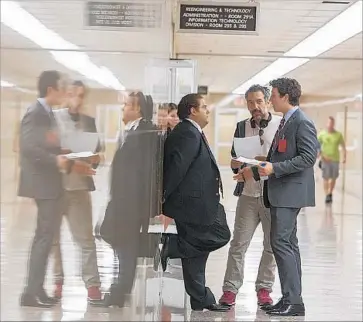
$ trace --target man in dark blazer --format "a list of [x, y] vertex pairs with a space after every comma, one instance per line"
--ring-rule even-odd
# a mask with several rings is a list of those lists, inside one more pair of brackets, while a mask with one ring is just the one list
[[[37, 226], [31, 249], [28, 267], [27, 285], [21, 297], [20, 302], [21, 306], [50, 307], [56, 303], [55, 299], [48, 297], [43, 287], [46, 271], [48, 258], [55, 234], [59, 229], [61, 218], [63, 189], [61, 172], [71, 171], [72, 163], [62, 155], [57, 125], [52, 111], [53, 107], [62, 104], [65, 92], [60, 73], [56, 71], [45, 71], [39, 77], [38, 84], [39, 98], [36, 103], [28, 108], [22, 120], [20, 128], [20, 178], [18, 196], [34, 199], [38, 210], [37, 217]], [[83, 163], [77, 162], [78, 166]]]
[[[123, 121], [125, 125], [125, 132], [119, 147], [114, 156], [111, 167], [111, 176], [110, 199], [103, 222], [100, 229], [101, 237], [111, 245], [118, 257], [119, 268], [117, 281], [111, 285], [109, 293], [105, 295], [103, 306], [116, 306], [123, 307], [132, 291], [137, 265], [137, 257], [147, 257], [149, 237], [148, 230], [150, 217], [158, 215], [157, 210], [157, 190], [155, 184], [158, 136], [156, 127], [152, 124], [153, 108], [153, 103], [150, 96], [144, 96], [140, 91], [129, 95], [123, 110]], [[155, 250], [155, 245], [151, 245], [152, 250]]]
[[299, 109], [299, 102], [301, 94], [301, 85], [294, 79], [283, 78], [271, 81], [272, 91], [271, 102], [276, 112], [281, 112], [283, 116], [268, 154], [266, 162], [262, 162], [257, 168], [242, 169], [236, 177], [240, 182], [253, 176], [256, 181], [261, 176], [269, 176], [268, 180], [264, 184], [264, 201], [266, 206], [270, 208], [271, 216], [271, 245], [277, 263], [283, 297], [277, 304], [266, 309], [269, 315], [282, 316], [305, 316], [305, 309], [301, 294], [301, 262], [297, 236], [297, 217], [302, 207], [315, 207], [315, 184], [313, 167], [316, 161], [318, 150], [318, 144], [316, 130], [313, 122]]
[[220, 193], [223, 193], [220, 173], [217, 164], [202, 130], [208, 123], [209, 111], [202, 96], [198, 94], [188, 94], [182, 98], [178, 106], [178, 115], [182, 122], [178, 124], [166, 139], [164, 153], [164, 194], [163, 215], [175, 219], [178, 235], [171, 235], [166, 237], [161, 253], [161, 263], [165, 271], [168, 258], [181, 258], [185, 288], [190, 297], [191, 309], [199, 311], [206, 309], [216, 311], [228, 311], [228, 307], [216, 303], [215, 297], [209, 288], [205, 286], [205, 270], [208, 257], [211, 252], [220, 248], [227, 244], [230, 238], [230, 232], [226, 220], [226, 215], [223, 207], [220, 203]]

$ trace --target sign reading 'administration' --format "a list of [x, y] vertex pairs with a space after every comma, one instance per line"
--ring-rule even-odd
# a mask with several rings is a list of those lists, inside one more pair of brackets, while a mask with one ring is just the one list
[[258, 3], [227, 5], [221, 3], [211, 5], [190, 3], [180, 3], [179, 20], [179, 30], [187, 32], [192, 30], [202, 32], [204, 31], [209, 32], [226, 32], [231, 31], [234, 33], [255, 33], [257, 30], [257, 25]]
[[162, 21], [162, 4], [160, 3], [124, 2], [104, 2], [88, 1], [86, 4], [86, 8], [85, 13], [88, 27], [98, 27], [107, 29], [107, 27], [120, 28], [160, 28]]

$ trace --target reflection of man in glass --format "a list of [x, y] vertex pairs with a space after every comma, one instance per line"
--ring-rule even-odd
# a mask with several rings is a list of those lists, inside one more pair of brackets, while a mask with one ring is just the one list
[[[70, 173], [63, 176], [63, 183], [65, 191], [64, 210], [73, 238], [81, 250], [82, 277], [88, 292], [88, 300], [95, 301], [101, 300], [101, 293], [99, 288], [101, 284], [98, 270], [95, 240], [93, 235], [92, 214], [92, 205], [90, 192], [95, 190], [94, 182], [92, 177], [74, 173]], [[96, 132], [95, 119], [82, 113], [83, 105], [86, 93], [86, 86], [80, 81], [75, 81], [69, 89], [67, 107], [63, 109], [56, 110], [54, 113], [62, 135], [71, 135], [76, 141], [78, 133], [87, 132]], [[64, 278], [63, 266], [59, 238], [59, 234], [53, 248], [55, 259], [54, 264], [55, 290], [54, 294], [56, 298], [61, 298]], [[93, 167], [97, 166], [99, 159], [93, 160]]]
[[138, 257], [143, 257], [147, 251], [148, 237], [149, 216], [157, 214], [156, 204], [157, 202], [155, 182], [155, 174], [157, 131], [152, 123], [153, 111], [153, 103], [151, 97], [139, 92], [130, 94], [123, 111], [123, 120], [126, 132], [122, 143], [116, 152], [112, 162], [111, 175], [110, 199], [100, 231], [102, 238], [111, 245], [117, 255], [119, 263], [118, 277], [116, 282], [111, 285], [110, 292], [105, 295], [103, 306], [113, 306], [123, 307], [132, 290]]

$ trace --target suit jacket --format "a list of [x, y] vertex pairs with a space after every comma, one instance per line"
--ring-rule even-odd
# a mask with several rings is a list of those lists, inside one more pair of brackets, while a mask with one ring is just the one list
[[62, 175], [58, 169], [56, 156], [61, 153], [60, 143], [57, 125], [52, 111], [48, 112], [39, 102], [37, 102], [28, 108], [21, 122], [19, 146], [20, 150], [20, 175], [18, 191], [19, 196], [37, 199], [57, 199], [63, 191], [62, 182]]
[[298, 208], [315, 206], [315, 183], [313, 167], [316, 161], [318, 149], [318, 145], [316, 129], [313, 122], [298, 108], [288, 120], [279, 134], [279, 139], [284, 138], [287, 140], [286, 152], [278, 152], [278, 149], [272, 145], [267, 156], [267, 160], [273, 164], [274, 172], [264, 184], [264, 199], [266, 207], [272, 206], [277, 207]]
[[155, 186], [157, 171], [156, 172], [158, 158], [156, 153], [158, 141], [157, 129], [151, 123], [141, 120], [136, 130], [131, 130], [128, 134], [123, 144], [116, 152], [113, 159], [111, 167], [111, 180], [110, 199], [104, 220], [101, 226], [101, 235], [106, 241], [112, 245], [118, 245], [123, 247], [127, 247], [128, 239], [138, 236], [141, 224], [143, 228], [143, 232], [147, 232], [150, 217], [158, 215], [157, 210], [158, 200], [157, 196], [158, 192], [157, 187]]
[[184, 120], [176, 126], [166, 139], [164, 151], [164, 169], [163, 182], [164, 196], [163, 213], [168, 216], [180, 222], [201, 225], [210, 225], [216, 220], [220, 198], [219, 190], [221, 183], [221, 178], [216, 161], [208, 145], [197, 128], [188, 120]]

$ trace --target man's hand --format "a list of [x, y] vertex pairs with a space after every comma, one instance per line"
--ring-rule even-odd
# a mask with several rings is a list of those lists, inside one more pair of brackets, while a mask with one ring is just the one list
[[258, 171], [260, 176], [267, 176], [271, 175], [274, 171], [273, 168], [272, 163], [268, 162], [261, 162], [258, 166]]
[[95, 174], [96, 172], [91, 166], [89, 163], [83, 161], [77, 160], [75, 160], [74, 164], [72, 167], [71, 171], [82, 175], [91, 176]]
[[232, 169], [236, 169], [240, 168], [243, 164], [242, 162], [235, 160], [237, 159], [232, 159], [231, 162], [231, 167]]
[[346, 156], [344, 155], [342, 162], [344, 165], [346, 162]]
[[239, 182], [244, 182], [253, 178], [253, 173], [251, 168], [249, 167], [244, 167], [244, 168], [239, 170], [238, 174], [237, 174], [232, 178], [235, 180]]
[[101, 159], [100, 155], [98, 154], [92, 156], [86, 159], [88, 160], [88, 161], [93, 164], [97, 164], [100, 163]]
[[67, 170], [67, 169], [69, 162], [69, 161], [66, 157], [62, 155], [59, 155], [55, 158], [57, 158], [57, 166], [59, 170]]
[[68, 154], [73, 152], [69, 149], [63, 148], [61, 150], [61, 154]]

